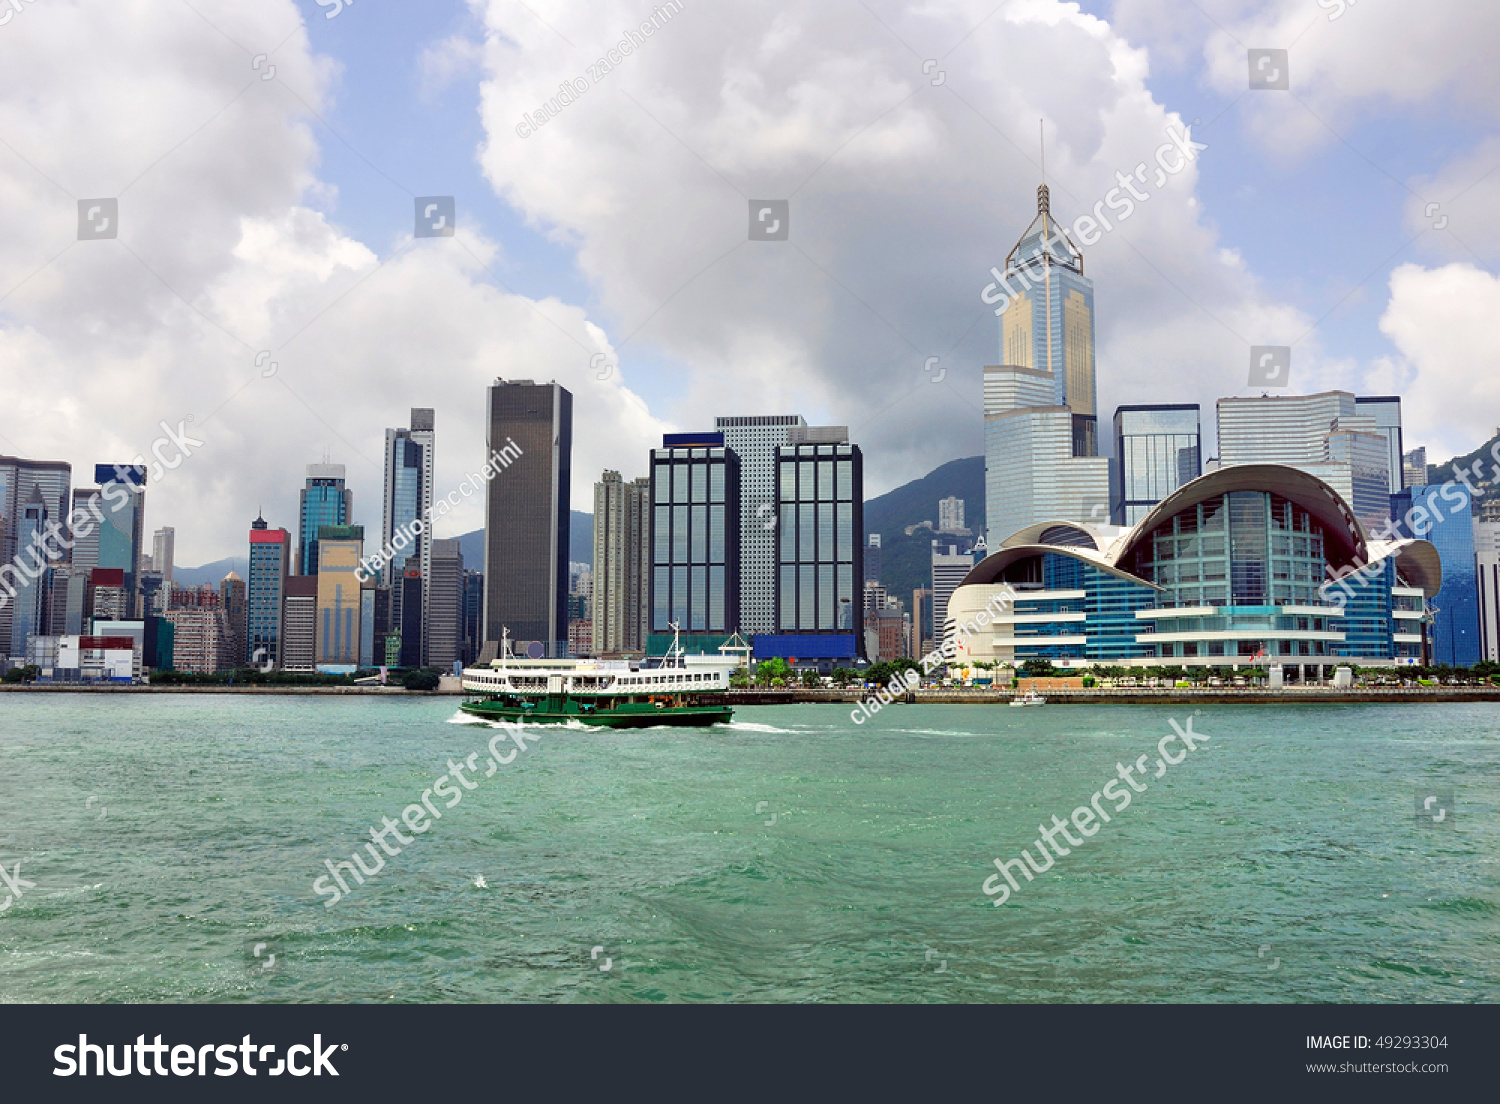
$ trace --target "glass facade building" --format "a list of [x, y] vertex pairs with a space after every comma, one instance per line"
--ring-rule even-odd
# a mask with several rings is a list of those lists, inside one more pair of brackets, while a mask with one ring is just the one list
[[249, 535], [248, 576], [246, 590], [246, 618], [247, 622], [246, 661], [257, 667], [282, 667], [284, 660], [284, 619], [286, 588], [292, 554], [290, 533], [283, 529], [271, 529], [261, 516], [253, 522]]
[[1071, 664], [1136, 662], [1205, 666], [1269, 665], [1326, 667], [1340, 661], [1393, 665], [1420, 661], [1424, 604], [1451, 581], [1434, 545], [1425, 540], [1372, 540], [1347, 505], [1326, 484], [1298, 470], [1278, 465], [1240, 465], [1203, 475], [1168, 495], [1120, 538], [1087, 525], [1038, 524], [1013, 534], [969, 574], [951, 599], [942, 635], [953, 635], [996, 598], [1003, 583], [1018, 592], [1014, 604], [964, 643], [966, 657], [1016, 663], [1036, 657]]
[[1000, 317], [1000, 362], [1046, 370], [1052, 374], [1053, 394], [1050, 405], [1062, 406], [1091, 423], [1080, 427], [1081, 448], [1073, 455], [1092, 456], [1097, 405], [1095, 371], [1094, 291], [1092, 281], [1084, 275], [1083, 256], [1062, 225], [1050, 216], [1050, 190], [1043, 184], [1037, 191], [1038, 207], [1036, 216], [1006, 258], [1005, 272], [997, 277], [997, 290], [1009, 299]]
[[1222, 466], [1247, 463], [1266, 463], [1293, 466], [1316, 477], [1334, 489], [1368, 528], [1377, 529], [1389, 518], [1391, 486], [1400, 477], [1391, 473], [1392, 456], [1390, 439], [1392, 410], [1389, 399], [1370, 399], [1365, 409], [1351, 392], [1333, 391], [1311, 395], [1220, 399], [1217, 404], [1219, 459]]
[[[344, 464], [308, 464], [305, 488], [300, 492], [299, 534], [298, 538], [300, 574], [315, 575], [319, 572], [317, 542], [320, 528], [324, 526], [345, 526], [352, 522], [352, 491], [345, 487], [346, 470]], [[419, 498], [412, 503], [415, 510]]]
[[1400, 514], [1402, 533], [1431, 542], [1436, 548], [1442, 564], [1442, 588], [1431, 603], [1431, 663], [1470, 667], [1484, 658], [1484, 644], [1480, 616], [1480, 594], [1471, 495], [1461, 483], [1441, 486], [1415, 485], [1393, 499], [1394, 510]]
[[677, 623], [682, 633], [730, 634], [740, 629], [740, 465], [735, 450], [723, 446], [721, 434], [704, 435], [698, 447], [666, 447], [652, 451], [650, 482], [650, 634], [671, 633], [671, 623]]
[[1169, 494], [1202, 474], [1200, 409], [1197, 404], [1119, 406], [1114, 414], [1115, 464], [1112, 473], [1111, 517], [1115, 525], [1133, 526], [1154, 506]]
[[[819, 635], [840, 638], [831, 645], [850, 659], [861, 654], [863, 646], [863, 478], [861, 449], [851, 444], [799, 444], [777, 449], [777, 502], [776, 631], [783, 639], [780, 647], [797, 647], [796, 639]], [[756, 655], [766, 654], [761, 639], [756, 639]], [[813, 654], [807, 647], [790, 655]]]

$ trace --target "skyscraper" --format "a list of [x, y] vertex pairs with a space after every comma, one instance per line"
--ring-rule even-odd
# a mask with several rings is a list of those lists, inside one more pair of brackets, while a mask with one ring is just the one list
[[1391, 518], [1390, 440], [1373, 415], [1360, 414], [1354, 394], [1340, 390], [1304, 396], [1267, 396], [1218, 400], [1219, 463], [1224, 467], [1242, 463], [1277, 463], [1295, 467], [1328, 483], [1351, 505], [1356, 516], [1369, 528], [1378, 528]]
[[317, 659], [317, 617], [319, 577], [294, 575], [284, 578], [285, 594], [281, 667], [287, 671], [310, 672], [315, 670]]
[[[321, 526], [346, 526], [352, 522], [352, 491], [345, 487], [345, 466], [341, 464], [319, 463], [307, 465], [306, 483], [300, 494], [298, 545], [298, 563], [301, 575], [314, 575], [318, 574], [317, 543]], [[388, 453], [391, 433], [395, 431], [388, 430]]]
[[1401, 399], [1397, 396], [1368, 396], [1356, 398], [1356, 414], [1374, 419], [1376, 431], [1387, 439], [1387, 467], [1390, 479], [1389, 492], [1393, 494], [1400, 492], [1406, 484], [1403, 468], [1403, 440], [1401, 410]]
[[537, 643], [555, 655], [566, 651], [566, 602], [568, 575], [572, 425], [572, 393], [554, 382], [538, 384], [530, 380], [497, 380], [488, 390], [487, 449], [491, 459], [507, 448], [518, 449], [518, 458], [488, 482], [485, 533], [485, 640], [496, 643], [506, 628], [512, 641]]
[[1427, 452], [1425, 446], [1411, 450], [1402, 456], [1402, 468], [1404, 484], [1408, 486], [1426, 485], [1428, 481], [1428, 471]]
[[1492, 662], [1500, 661], [1500, 522], [1475, 520], [1473, 526], [1477, 573], [1477, 593], [1482, 651], [1482, 658]]
[[33, 486], [16, 519], [15, 534], [17, 548], [23, 550], [27, 560], [19, 561], [28, 566], [24, 569], [28, 575], [33, 564], [37, 571], [11, 599], [8, 605], [12, 620], [10, 647], [11, 656], [20, 657], [23, 663], [29, 652], [29, 638], [42, 633], [46, 594], [47, 560], [41, 543], [51, 519], [40, 487]]
[[1111, 501], [1111, 518], [1115, 525], [1132, 526], [1168, 494], [1201, 474], [1201, 443], [1200, 410], [1197, 404], [1161, 404], [1118, 407], [1113, 418], [1116, 456]]
[[[662, 448], [652, 450], [650, 486], [651, 518], [650, 635], [646, 649], [656, 655], [666, 647], [673, 622], [679, 625], [682, 634], [705, 634], [722, 637], [740, 630], [741, 618], [740, 567], [744, 531], [740, 513], [740, 469], [737, 454], [723, 445], [723, 433], [665, 434]], [[599, 609], [599, 582], [596, 570], [595, 609]]]
[[964, 523], [965, 519], [965, 505], [964, 500], [953, 496], [938, 501], [938, 524], [937, 531], [941, 533], [959, 533], [968, 534]]
[[1045, 183], [1037, 189], [1037, 213], [1007, 257], [1004, 272], [991, 269], [996, 281], [984, 290], [985, 302], [1000, 302], [1000, 365], [984, 368], [986, 484], [985, 521], [996, 544], [1022, 527], [1047, 519], [1102, 522], [1109, 507], [1109, 461], [1098, 457], [1097, 399], [1093, 282], [1084, 275], [1083, 254], [1050, 212], [1050, 192]]
[[[423, 582], [422, 607], [426, 605], [425, 585], [429, 574], [431, 534], [427, 526], [433, 501], [435, 429], [434, 412], [431, 408], [413, 408], [410, 413], [410, 428], [387, 428], [384, 455], [384, 473], [382, 549], [403, 545], [404, 559], [399, 552], [383, 570], [383, 581], [392, 587], [393, 599], [401, 625], [403, 655], [414, 647], [418, 666], [425, 655], [425, 620], [404, 617], [398, 607], [410, 588], [401, 583], [407, 567], [415, 568]], [[411, 631], [418, 633], [415, 642], [406, 638]], [[413, 523], [423, 521], [420, 533]]]
[[220, 583], [220, 603], [224, 614], [226, 629], [226, 639], [221, 660], [223, 668], [232, 670], [244, 666], [247, 661], [246, 646], [248, 634], [247, 588], [244, 580], [231, 570]]
[[879, 582], [881, 577], [881, 570], [882, 536], [878, 533], [868, 533], [864, 555], [864, 563], [863, 578], [866, 583]]
[[427, 665], [449, 673], [455, 662], [464, 659], [464, 616], [465, 578], [464, 563], [459, 540], [452, 539], [432, 541], [431, 573], [428, 583], [429, 604], [426, 617], [428, 640]]
[[1055, 402], [1055, 380], [1050, 372], [1021, 365], [993, 365], [984, 367], [986, 523], [993, 546], [1028, 525], [1055, 519], [1099, 524], [1107, 520], [1110, 500], [1110, 461], [1079, 449], [1093, 432], [1080, 433], [1081, 419], [1090, 420]]
[[1410, 506], [1403, 511], [1402, 531], [1404, 535], [1430, 541], [1438, 550], [1442, 571], [1441, 588], [1428, 604], [1432, 614], [1430, 663], [1469, 667], [1484, 658], [1484, 636], [1481, 624], [1480, 588], [1471, 495], [1463, 483], [1442, 487], [1417, 484], [1397, 498], [1404, 507], [1409, 493]]
[[[1092, 281], [1085, 276], [1082, 253], [1050, 213], [1050, 192], [1045, 183], [1037, 189], [1037, 214], [1007, 256], [1004, 274], [996, 273], [998, 288], [1009, 300], [1000, 317], [1000, 358], [1003, 363], [1050, 371], [1053, 394], [1051, 403], [1091, 421], [1097, 418], [1095, 367], [1094, 297]], [[1096, 425], [1080, 423], [1078, 456], [1097, 456]]]
[[285, 604], [287, 580], [290, 574], [291, 542], [290, 533], [284, 529], [271, 529], [262, 516], [252, 523], [249, 535], [246, 660], [252, 666], [267, 668], [284, 666]]
[[16, 604], [44, 600], [46, 570], [50, 563], [61, 563], [63, 559], [49, 560], [47, 553], [22, 539], [19, 532], [27, 504], [35, 491], [39, 493], [49, 521], [63, 522], [72, 504], [70, 498], [71, 466], [64, 462], [35, 461], [0, 455], [0, 667], [7, 656], [13, 656], [18, 663], [26, 663], [26, 638], [15, 639], [13, 620]]
[[625, 482], [616, 471], [605, 471], [594, 491], [594, 537], [591, 647], [599, 654], [640, 651], [644, 643], [641, 612], [648, 599], [650, 478]]
[[320, 567], [316, 579], [316, 665], [318, 669], [339, 672], [354, 669], [359, 664], [362, 611], [361, 600], [361, 581], [357, 576], [363, 551], [364, 531], [362, 526], [342, 526], [324, 525], [319, 528], [313, 556]]
[[171, 527], [164, 527], [155, 531], [153, 538], [153, 551], [150, 568], [161, 575], [163, 586], [169, 590], [173, 582], [175, 547], [175, 529]]
[[[863, 569], [864, 544], [862, 454], [858, 446], [848, 443], [846, 429], [825, 426], [814, 442], [790, 443], [777, 448], [776, 585], [777, 633], [755, 638], [755, 655], [760, 658], [777, 656], [816, 661], [821, 668], [860, 657], [864, 650]], [[806, 430], [792, 434], [793, 438], [813, 435]]]
[[801, 415], [717, 416], [714, 428], [722, 434], [724, 446], [733, 451], [739, 461], [741, 538], [739, 574], [740, 631], [752, 634], [776, 632], [775, 583], [777, 556], [774, 520], [777, 508], [776, 467], [777, 448], [790, 442], [790, 431], [808, 428]]
[[124, 571], [125, 617], [135, 617], [138, 591], [138, 573], [142, 565], [143, 550], [146, 467], [126, 464], [97, 464], [93, 477], [99, 485], [104, 521], [98, 527], [98, 566]]

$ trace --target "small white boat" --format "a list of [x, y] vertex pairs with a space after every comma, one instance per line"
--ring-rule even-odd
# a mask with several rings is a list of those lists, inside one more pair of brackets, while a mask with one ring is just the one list
[[1012, 707], [1041, 706], [1046, 704], [1047, 699], [1033, 690], [1029, 690], [1023, 694], [1012, 699], [1008, 704]]

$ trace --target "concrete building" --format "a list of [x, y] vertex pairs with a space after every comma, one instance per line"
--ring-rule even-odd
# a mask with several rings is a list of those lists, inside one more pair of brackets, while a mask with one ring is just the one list
[[428, 584], [429, 607], [427, 613], [428, 650], [427, 665], [442, 671], [451, 672], [455, 663], [464, 659], [464, 629], [465, 573], [460, 541], [454, 540], [433, 540], [431, 556], [431, 573]]
[[864, 582], [879, 582], [881, 578], [882, 556], [882, 535], [878, 533], [868, 533], [864, 555]]
[[230, 663], [226, 662], [229, 628], [224, 611], [215, 605], [209, 606], [194, 605], [168, 609], [162, 616], [173, 628], [173, 665], [176, 670], [190, 673], [209, 674], [230, 669]]
[[953, 495], [938, 502], [938, 532], [968, 535], [969, 531], [965, 526], [965, 501]]
[[[1217, 406], [1220, 467], [1246, 463], [1270, 463], [1296, 467], [1332, 486], [1367, 527], [1377, 528], [1390, 518], [1391, 472], [1390, 427], [1379, 424], [1374, 416], [1360, 413], [1357, 398], [1350, 392], [1334, 391], [1305, 396], [1269, 396], [1219, 399]], [[1389, 406], [1381, 406], [1381, 411], [1388, 416]]]
[[224, 612], [226, 627], [226, 636], [223, 655], [219, 658], [224, 669], [232, 670], [245, 666], [248, 660], [246, 649], [248, 637], [248, 608], [246, 583], [237, 573], [230, 571], [219, 584], [220, 604]]
[[1426, 447], [1419, 447], [1404, 454], [1402, 460], [1402, 467], [1404, 486], [1415, 486], [1428, 484], [1428, 465]]
[[175, 547], [175, 529], [171, 527], [164, 527], [155, 531], [153, 538], [153, 550], [151, 560], [151, 568], [160, 575], [164, 586], [170, 588], [173, 582]]
[[319, 576], [288, 576], [285, 581], [281, 668], [288, 671], [312, 673], [316, 667]]
[[722, 445], [734, 453], [739, 467], [739, 514], [741, 526], [737, 596], [739, 604], [739, 631], [752, 635], [776, 632], [776, 583], [777, 547], [775, 538], [777, 449], [791, 443], [793, 431], [802, 434], [810, 428], [800, 415], [717, 416], [714, 429], [722, 436]]
[[493, 656], [505, 629], [512, 642], [536, 643], [543, 654], [556, 656], [567, 651], [566, 601], [568, 577], [573, 394], [554, 382], [538, 384], [530, 380], [498, 380], [488, 388], [487, 455], [492, 458], [510, 457], [506, 468], [488, 482], [485, 533], [485, 648], [480, 657]]
[[1481, 643], [1482, 658], [1491, 662], [1500, 662], [1500, 522], [1476, 520], [1473, 524], [1477, 576], [1476, 581]]
[[933, 623], [935, 628], [942, 626], [946, 621], [948, 601], [953, 593], [973, 568], [975, 561], [972, 553], [962, 552], [956, 544], [933, 540], [931, 550], [931, 596]]
[[597, 654], [612, 655], [640, 653], [644, 647], [643, 627], [649, 625], [651, 492], [649, 477], [627, 482], [616, 471], [605, 471], [594, 489], [594, 541], [592, 583], [591, 648]]

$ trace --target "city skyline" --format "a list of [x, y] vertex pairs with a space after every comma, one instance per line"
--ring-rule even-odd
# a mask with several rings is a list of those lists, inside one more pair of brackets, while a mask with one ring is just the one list
[[[523, 54], [547, 70], [575, 68], [559, 40], [502, 4], [484, 19], [447, 1], [375, 20], [310, 18], [279, 1], [209, 15], [225, 33], [164, 11], [133, 21], [113, 12], [86, 27], [67, 58], [26, 78], [60, 113], [43, 141], [19, 113], [4, 128], [19, 155], [0, 162], [7, 190], [37, 216], [7, 222], [0, 257], [0, 322], [17, 418], [0, 428], [6, 453], [87, 463], [144, 452], [159, 422], [194, 416], [206, 449], [152, 487], [158, 520], [184, 519], [180, 563], [220, 559], [250, 510], [221, 500], [231, 474], [251, 505], [291, 518], [282, 464], [335, 453], [363, 501], [378, 491], [379, 427], [400, 422], [397, 394], [444, 410], [446, 443], [435, 482], [451, 486], [483, 440], [466, 395], [494, 373], [554, 378], [581, 397], [575, 500], [589, 479], [670, 431], [704, 425], [718, 409], [803, 411], [809, 421], [848, 424], [869, 452], [872, 493], [980, 447], [968, 415], [978, 372], [994, 360], [995, 322], [979, 294], [1035, 206], [1041, 118], [1053, 206], [1073, 219], [1096, 208], [1115, 222], [1087, 252], [1091, 278], [1112, 290], [1097, 306], [1098, 411], [1169, 396], [1202, 407], [1243, 392], [1252, 346], [1287, 346], [1294, 390], [1407, 395], [1407, 436], [1449, 456], [1486, 431], [1499, 395], [1470, 365], [1489, 356], [1495, 257], [1487, 124], [1447, 109], [1486, 70], [1433, 45], [1454, 14], [1441, 4], [1414, 43], [1394, 11], [1297, 24], [1282, 4], [1220, 20], [1154, 20], [1101, 3], [1010, 11], [975, 29], [986, 11], [895, 9], [885, 14], [900, 39], [954, 55], [929, 75], [877, 20], [807, 12], [786, 49], [805, 58], [815, 41], [874, 82], [845, 89], [806, 75], [836, 105], [828, 119], [803, 119], [784, 73], [751, 97], [755, 109], [801, 137], [764, 163], [736, 161], [733, 108], [698, 92], [723, 81], [689, 58], [731, 59], [768, 13], [754, 3], [720, 25], [685, 12], [611, 80], [681, 114], [670, 135], [620, 97], [587, 96], [523, 146], [513, 123], [546, 97], [512, 61]], [[135, 92], [137, 102], [81, 102], [96, 58], [122, 44], [163, 62], [183, 34], [213, 63]], [[1372, 89], [1350, 78], [1355, 60], [1397, 45], [1425, 78], [1402, 89], [1401, 109], [1374, 123]], [[1118, 180], [1187, 128], [1201, 151], [1170, 181], [1138, 180], [1129, 222], [1108, 202]], [[1235, 41], [1293, 40], [1291, 91], [1247, 90]], [[745, 241], [746, 195], [792, 196], [787, 241]], [[250, 99], [198, 130], [244, 87], [235, 40], [269, 49], [298, 29]], [[456, 237], [413, 237], [413, 197], [455, 196]], [[78, 241], [78, 199], [115, 198], [118, 238]], [[112, 396], [63, 415], [30, 385], [44, 378], [61, 393]], [[47, 21], [16, 18], [3, 45], [25, 56]], [[569, 14], [557, 27], [581, 49], [601, 31]], [[936, 159], [950, 168], [921, 182], [902, 167]], [[305, 122], [303, 103], [331, 122], [348, 146]], [[1056, 82], [1026, 79], [1031, 62], [1054, 65]], [[324, 82], [320, 66], [341, 66], [347, 83]], [[1460, 52], [1486, 39], [1468, 25]], [[430, 389], [412, 383], [432, 363]]]

